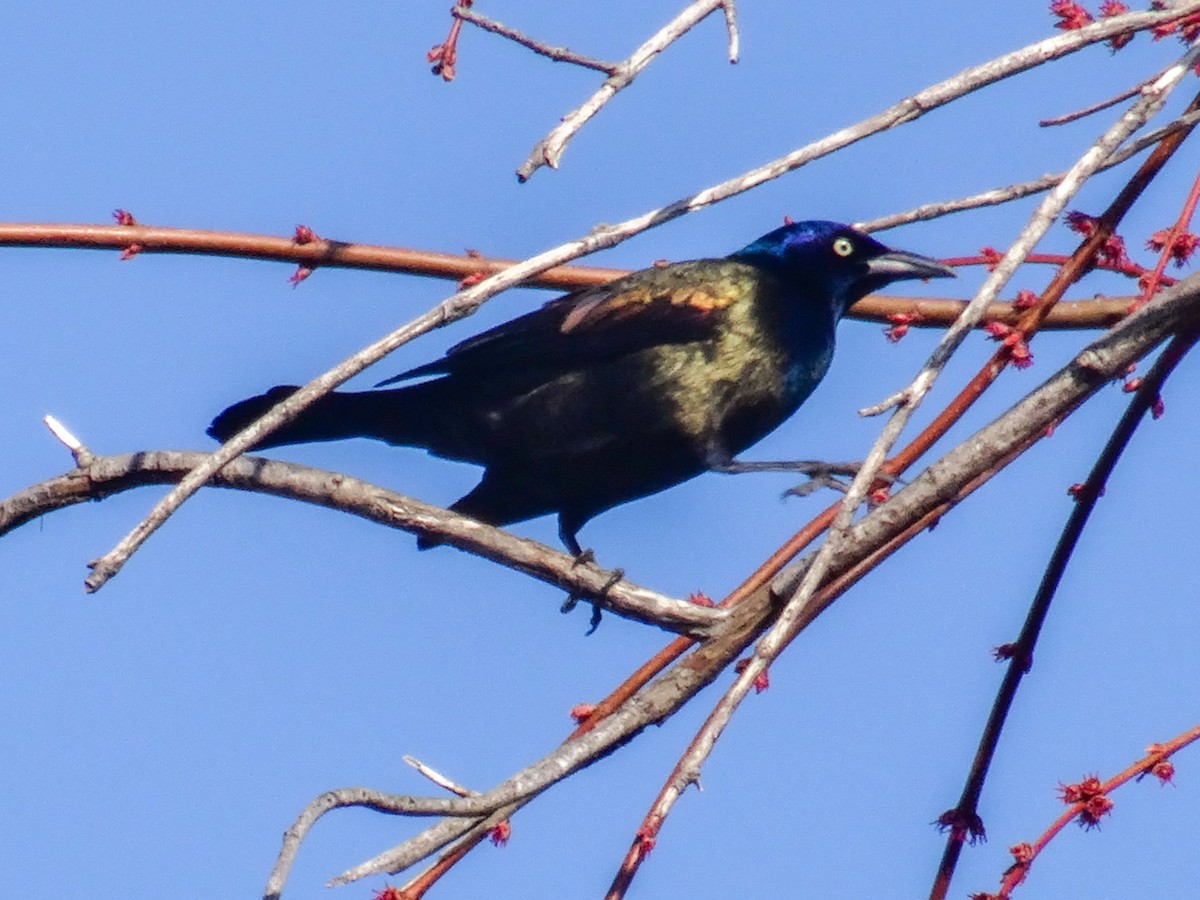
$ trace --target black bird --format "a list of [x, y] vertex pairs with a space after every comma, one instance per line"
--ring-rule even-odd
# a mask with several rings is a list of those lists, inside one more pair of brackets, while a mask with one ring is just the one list
[[[797, 409], [824, 376], [833, 354], [836, 324], [854, 301], [896, 280], [954, 276], [952, 270], [930, 258], [893, 250], [845, 225], [824, 221], [788, 223], [725, 258], [688, 261], [642, 270], [600, 286], [578, 290], [450, 348], [443, 359], [409, 370], [376, 386], [427, 376], [428, 380], [398, 389], [329, 394], [264, 439], [258, 447], [358, 437], [424, 448], [435, 455], [485, 466], [481, 483], [450, 508], [498, 526], [556, 512], [562, 541], [577, 556], [581, 551], [576, 532], [592, 517], [619, 504], [660, 491], [711, 469], [729, 467], [735, 456], [775, 429]], [[297, 389], [281, 386], [227, 408], [212, 422], [207, 434], [224, 442]]]

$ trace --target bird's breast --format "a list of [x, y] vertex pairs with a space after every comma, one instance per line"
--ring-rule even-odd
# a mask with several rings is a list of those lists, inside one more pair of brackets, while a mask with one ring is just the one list
[[751, 320], [729, 327], [714, 341], [682, 345], [659, 355], [657, 376], [664, 396], [671, 398], [671, 419], [691, 443], [707, 454], [715, 450], [735, 455], [768, 434], [788, 418], [811, 392], [828, 368], [832, 353], [831, 340], [789, 341], [786, 335], [763, 329]]

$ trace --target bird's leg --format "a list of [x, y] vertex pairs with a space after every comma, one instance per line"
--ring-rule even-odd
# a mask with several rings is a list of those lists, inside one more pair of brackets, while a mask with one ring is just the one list
[[578, 524], [568, 520], [564, 513], [559, 513], [559, 538], [575, 559], [576, 565], [593, 561], [594, 555], [590, 549], [585, 553], [577, 539]]
[[[580, 545], [577, 538], [577, 532], [580, 524], [560, 513], [559, 518], [559, 538], [574, 557], [573, 566], [588, 564], [595, 564], [595, 554], [590, 548], [585, 550]], [[598, 628], [602, 615], [602, 607], [593, 601], [589, 628], [586, 634], [590, 635]], [[600, 595], [604, 594], [624, 577], [623, 569], [618, 568], [611, 571], [609, 578], [600, 590]], [[570, 591], [561, 608], [561, 612], [565, 614], [573, 610], [581, 598], [579, 594]]]

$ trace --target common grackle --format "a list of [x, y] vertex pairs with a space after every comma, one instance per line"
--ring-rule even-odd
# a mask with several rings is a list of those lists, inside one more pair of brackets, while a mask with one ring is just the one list
[[[496, 526], [557, 512], [561, 539], [578, 556], [577, 530], [598, 513], [734, 462], [734, 457], [776, 428], [798, 408], [824, 376], [833, 354], [836, 324], [854, 301], [896, 280], [954, 276], [953, 271], [932, 259], [890, 249], [865, 234], [831, 221], [805, 221], [782, 226], [727, 257], [681, 262], [642, 270], [600, 286], [578, 290], [454, 346], [440, 360], [411, 369], [376, 386], [433, 375], [425, 381], [396, 389], [329, 394], [266, 438], [258, 447], [358, 437], [424, 448], [437, 456], [484, 465], [482, 482], [450, 508]], [[225, 409], [207, 431], [223, 442], [297, 389], [280, 386]]]

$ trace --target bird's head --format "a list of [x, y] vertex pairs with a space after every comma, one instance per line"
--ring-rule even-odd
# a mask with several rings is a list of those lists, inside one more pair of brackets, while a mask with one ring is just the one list
[[789, 282], [811, 297], [826, 298], [834, 304], [835, 317], [840, 317], [852, 303], [868, 294], [898, 280], [955, 277], [955, 271], [931, 258], [889, 248], [865, 233], [839, 223], [827, 221], [803, 221], [787, 224], [763, 236], [736, 253], [732, 257], [776, 270]]

